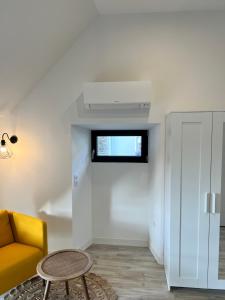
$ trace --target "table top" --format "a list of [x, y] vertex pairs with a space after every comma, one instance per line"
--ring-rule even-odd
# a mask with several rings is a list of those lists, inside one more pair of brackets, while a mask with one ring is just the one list
[[83, 275], [89, 271], [93, 264], [92, 258], [87, 252], [79, 250], [70, 249], [67, 249], [54, 252], [45, 257], [38, 263], [37, 268], [37, 272], [40, 277], [46, 280], [53, 281], [67, 280], [76, 278]]

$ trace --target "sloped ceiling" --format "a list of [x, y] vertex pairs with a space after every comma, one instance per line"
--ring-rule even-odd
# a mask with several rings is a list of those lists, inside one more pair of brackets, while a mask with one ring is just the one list
[[225, 0], [0, 0], [0, 116], [2, 111], [8, 110], [24, 98], [35, 85], [45, 74], [48, 70], [64, 53], [72, 44], [78, 36], [99, 13], [105, 14], [128, 13], [148, 13], [156, 11], [162, 12], [169, 11], [204, 10], [221, 9], [225, 9]]
[[0, 111], [12, 106], [22, 100], [29, 91], [33, 88], [35, 84], [72, 44], [75, 39], [88, 24], [94, 19], [97, 14], [96, 8], [92, 0], [0, 0]]
[[212, 10], [216, 10], [225, 9], [225, 0], [94, 0], [97, 8], [101, 14], [109, 14], [132, 13], [140, 13], [163, 12], [172, 12], [181, 11]]

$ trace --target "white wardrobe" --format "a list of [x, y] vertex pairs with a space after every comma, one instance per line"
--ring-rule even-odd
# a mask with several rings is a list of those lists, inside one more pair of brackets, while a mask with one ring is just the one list
[[165, 244], [164, 255], [167, 280], [169, 287], [186, 287], [220, 289], [225, 289], [225, 230], [224, 226], [225, 198], [225, 112], [192, 112], [188, 113], [172, 113], [167, 117], [166, 124], [165, 191]]

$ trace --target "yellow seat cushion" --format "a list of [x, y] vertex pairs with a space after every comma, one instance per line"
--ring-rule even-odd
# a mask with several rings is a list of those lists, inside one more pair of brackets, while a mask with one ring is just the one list
[[14, 242], [14, 239], [9, 219], [8, 212], [3, 210], [4, 211], [0, 211], [0, 247], [2, 247], [9, 244]]
[[1, 248], [0, 249], [0, 294], [1, 294], [15, 286], [19, 284], [28, 278], [36, 274], [36, 268], [37, 264], [43, 256], [43, 252], [39, 249], [35, 247], [17, 243], [13, 243]]

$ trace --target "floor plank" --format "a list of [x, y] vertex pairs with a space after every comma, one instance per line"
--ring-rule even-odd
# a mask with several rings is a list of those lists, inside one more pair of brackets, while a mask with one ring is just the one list
[[217, 291], [189, 289], [175, 289], [171, 292], [168, 292], [166, 282], [164, 271], [163, 267], [157, 264], [149, 250], [145, 248], [122, 246], [93, 245], [86, 250], [94, 257], [94, 264], [92, 271], [102, 276], [109, 281], [119, 296], [119, 300], [131, 299], [132, 300], [159, 300], [163, 299], [170, 300], [202, 300], [225, 299], [225, 291]]

